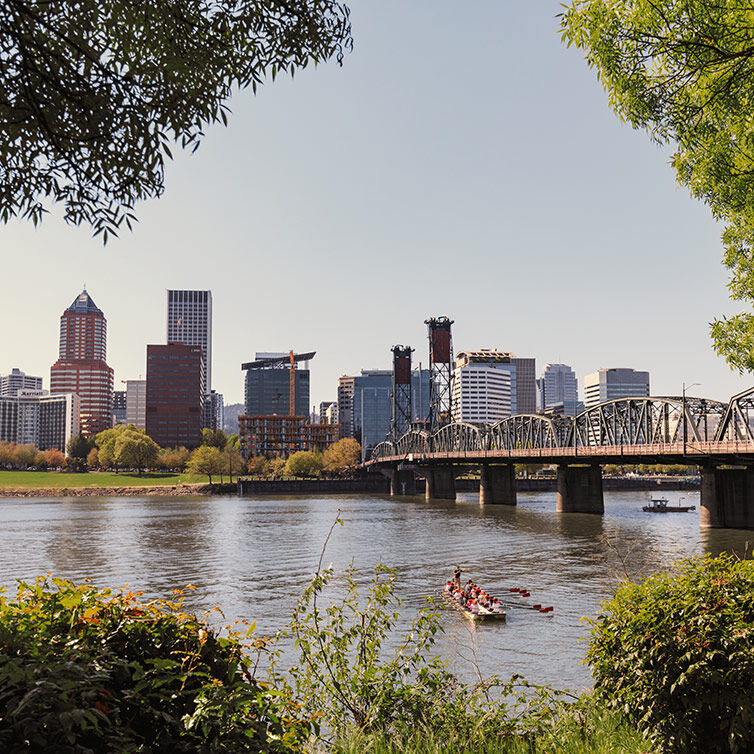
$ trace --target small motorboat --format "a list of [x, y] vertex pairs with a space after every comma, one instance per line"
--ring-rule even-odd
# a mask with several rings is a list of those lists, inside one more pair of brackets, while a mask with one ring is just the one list
[[643, 512], [661, 513], [680, 512], [687, 512], [695, 509], [696, 505], [683, 506], [679, 503], [684, 499], [680, 497], [678, 505], [674, 506], [668, 505], [669, 502], [667, 498], [650, 498], [650, 504], [642, 507]]
[[472, 622], [491, 621], [506, 621], [506, 612], [496, 612], [488, 610], [480, 605], [478, 614], [473, 612], [462, 605], [448, 592], [443, 589], [441, 593], [445, 602], [455, 609], [461, 612]]

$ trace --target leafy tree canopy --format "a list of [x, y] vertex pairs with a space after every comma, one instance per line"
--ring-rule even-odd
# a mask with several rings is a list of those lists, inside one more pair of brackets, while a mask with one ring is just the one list
[[[754, 302], [754, 119], [750, 116], [754, 109], [754, 8], [748, 0], [573, 0], [561, 16], [562, 38], [581, 49], [607, 91], [611, 108], [634, 127], [646, 129], [654, 140], [676, 146], [672, 161], [679, 182], [711, 207], [715, 217], [727, 223], [723, 235], [724, 263], [731, 270], [730, 291], [733, 300]], [[715, 349], [739, 372], [754, 370], [754, 316], [749, 311], [713, 322], [711, 329]]]
[[0, 218], [5, 222], [16, 216], [39, 222], [51, 203], [62, 202], [67, 223], [88, 224], [105, 240], [124, 223], [130, 228], [136, 201], [161, 195], [164, 187], [164, 164], [173, 144], [196, 150], [208, 124], [227, 121], [227, 102], [234, 88], [256, 87], [266, 79], [335, 57], [339, 61], [352, 44], [348, 8], [335, 0], [151, 0], [136, 3], [129, 0], [52, 0], [42, 3], [26, 0], [0, 3], [0, 123]]
[[324, 465], [324, 470], [328, 472], [340, 473], [355, 469], [359, 464], [361, 456], [361, 446], [354, 438], [344, 438], [336, 442], [326, 449], [323, 455]]
[[207, 475], [210, 483], [212, 485], [212, 476], [220, 475], [225, 469], [225, 462], [221, 453], [218, 448], [202, 445], [193, 451], [187, 464], [187, 469], [194, 474]]
[[286, 473], [293, 476], [312, 477], [319, 475], [323, 467], [323, 458], [322, 454], [315, 450], [294, 452], [288, 459], [285, 466]]

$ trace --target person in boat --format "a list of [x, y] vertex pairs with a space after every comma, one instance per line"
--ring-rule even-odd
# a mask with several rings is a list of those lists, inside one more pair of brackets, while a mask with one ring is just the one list
[[444, 591], [452, 594], [454, 590], [453, 586], [451, 581], [448, 581], [444, 587]]
[[462, 572], [468, 570], [457, 565], [456, 564], [453, 577], [453, 582], [460, 590], [461, 586], [461, 576]]
[[480, 609], [479, 602], [475, 599], [473, 599], [469, 608], [472, 613], [477, 614], [479, 613]]
[[496, 613], [502, 613], [503, 609], [501, 605], [497, 599], [494, 599], [491, 608], [492, 611]]

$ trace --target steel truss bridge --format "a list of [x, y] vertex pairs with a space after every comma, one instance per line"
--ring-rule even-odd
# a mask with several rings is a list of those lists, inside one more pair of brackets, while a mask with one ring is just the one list
[[464, 423], [449, 423], [431, 434], [421, 430], [411, 429], [395, 441], [386, 440], [375, 447], [365, 466], [426, 463], [471, 464], [475, 462], [511, 462], [578, 463], [701, 463], [754, 464], [754, 388], [734, 396], [728, 403], [697, 397], [630, 397], [601, 403], [574, 417], [547, 415], [515, 415], [492, 425], [475, 425]]

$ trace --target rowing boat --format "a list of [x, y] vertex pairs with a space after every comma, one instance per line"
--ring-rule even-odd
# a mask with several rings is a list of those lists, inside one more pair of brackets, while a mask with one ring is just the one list
[[469, 620], [473, 622], [506, 620], [506, 612], [499, 613], [490, 611], [480, 605], [479, 613], [475, 613], [463, 606], [449, 593], [443, 589], [442, 594], [444, 601], [455, 609], [463, 613]]

